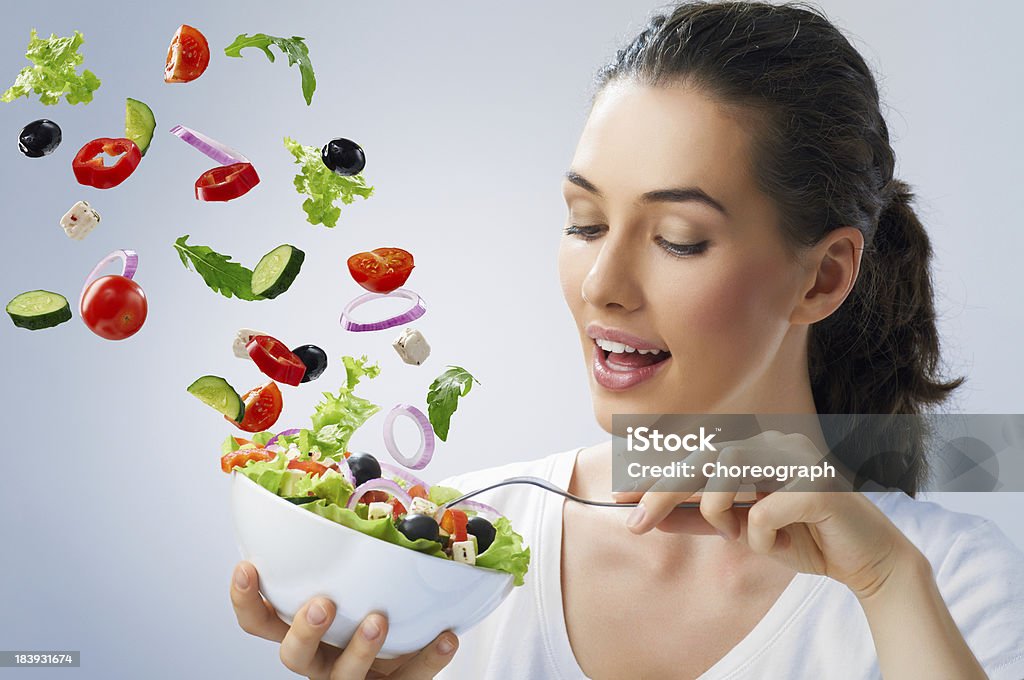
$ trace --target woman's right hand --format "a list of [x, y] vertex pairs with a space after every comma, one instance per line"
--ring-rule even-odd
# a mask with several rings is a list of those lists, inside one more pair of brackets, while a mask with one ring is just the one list
[[384, 678], [395, 680], [424, 680], [435, 677], [451, 660], [458, 646], [458, 638], [450, 631], [445, 631], [422, 650], [392, 659], [376, 659], [387, 634], [387, 620], [383, 615], [375, 613], [368, 615], [359, 626], [348, 647], [343, 650], [320, 641], [333, 621], [336, 611], [334, 604], [324, 597], [315, 597], [300, 608], [290, 626], [280, 619], [274, 609], [259, 593], [257, 570], [250, 562], [242, 561], [236, 567], [233, 574], [230, 595], [239, 624], [247, 633], [280, 643], [280, 659], [289, 670], [314, 680], [358, 680]]

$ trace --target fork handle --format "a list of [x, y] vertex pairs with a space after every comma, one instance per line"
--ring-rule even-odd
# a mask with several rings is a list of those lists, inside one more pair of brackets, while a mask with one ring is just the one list
[[[536, 486], [574, 501], [589, 505], [604, 507], [636, 507], [638, 502], [626, 503], [599, 501], [581, 498], [562, 489], [542, 478], [530, 476], [518, 476], [508, 478], [468, 493], [450, 501], [443, 503], [441, 507], [450, 507], [486, 491], [503, 486], [514, 484], [527, 484]], [[700, 508], [700, 502], [684, 502], [677, 505], [676, 508]], [[751, 507], [754, 502], [746, 501], [738, 501], [733, 504], [734, 507]]]

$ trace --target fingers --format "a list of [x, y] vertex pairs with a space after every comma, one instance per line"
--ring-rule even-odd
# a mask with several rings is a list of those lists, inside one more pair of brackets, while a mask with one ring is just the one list
[[239, 625], [247, 633], [279, 643], [288, 631], [288, 626], [279, 618], [271, 605], [262, 598], [259, 591], [257, 571], [251, 563], [244, 561], [237, 564], [232, 577], [230, 596]]
[[453, 657], [458, 647], [458, 638], [452, 631], [446, 631], [440, 635], [429, 645], [425, 647], [404, 665], [397, 674], [390, 675], [388, 680], [428, 680], [434, 678], [436, 674], [446, 667]]
[[334, 604], [325, 598], [317, 597], [308, 602], [296, 613], [291, 626], [281, 642], [280, 650], [280, 659], [284, 666], [296, 673], [312, 678], [323, 678], [328, 676], [333, 658], [321, 645], [321, 639], [333, 620], [336, 612]]
[[[702, 516], [725, 540], [735, 540], [741, 535], [741, 523], [739, 514], [734, 507], [736, 496], [743, 479], [736, 477], [716, 475], [710, 478], [702, 494], [700, 508]], [[733, 466], [749, 455], [749, 449], [739, 446], [728, 446], [722, 450], [718, 461], [725, 466]]]
[[356, 630], [347, 646], [331, 668], [330, 673], [330, 680], [362, 680], [367, 677], [373, 663], [383, 644], [387, 634], [388, 627], [386, 618], [380, 614], [374, 613], [367, 616]]
[[[827, 518], [827, 513], [824, 494], [820, 492], [805, 492], [783, 491], [771, 494], [756, 503], [748, 512], [747, 533], [747, 541], [753, 551], [765, 554], [777, 547], [777, 538], [781, 529], [795, 523], [807, 523], [811, 524], [822, 521]], [[779, 542], [778, 548], [785, 547], [788, 541], [784, 539]]]

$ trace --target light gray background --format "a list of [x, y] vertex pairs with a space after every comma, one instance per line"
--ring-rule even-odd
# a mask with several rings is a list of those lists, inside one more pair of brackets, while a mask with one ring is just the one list
[[[231, 358], [229, 344], [238, 326], [260, 327], [293, 346], [309, 342], [324, 346], [334, 363], [318, 382], [285, 390], [286, 410], [279, 425], [304, 424], [321, 391], [336, 388], [344, 376], [336, 360], [343, 353], [368, 353], [381, 360], [382, 376], [363, 391], [386, 408], [398, 401], [422, 403], [428, 383], [448, 362], [465, 366], [482, 381], [454, 415], [451, 437], [428, 470], [429, 478], [536, 456], [599, 440], [574, 326], [557, 287], [555, 253], [565, 212], [558, 187], [585, 117], [592, 73], [644, 22], [653, 2], [576, 2], [86, 3], [6, 3], [0, 27], [0, 84], [5, 88], [22, 66], [29, 28], [66, 35], [83, 30], [86, 65], [104, 80], [92, 105], [44, 107], [29, 99], [0, 105], [2, 204], [0, 299], [39, 287], [62, 292], [75, 304], [83, 278], [97, 260], [114, 248], [133, 247], [142, 255], [138, 279], [150, 298], [150, 318], [139, 335], [119, 344], [98, 339], [77, 318], [55, 329], [31, 333], [0, 322], [4, 367], [2, 421], [6, 441], [0, 502], [0, 649], [82, 649], [82, 668], [34, 672], [41, 677], [293, 677], [278, 664], [276, 646], [247, 636], [236, 628], [226, 592], [236, 555], [216, 445], [232, 428], [184, 391], [202, 373], [222, 374], [242, 391], [263, 380], [252, 364]], [[920, 209], [934, 240], [942, 331], [950, 369], [970, 376], [955, 407], [965, 412], [1023, 412], [1018, 348], [1024, 324], [1018, 276], [1024, 237], [1015, 203], [1024, 155], [1018, 128], [1023, 70], [1016, 46], [1024, 9], [1010, 1], [980, 5], [842, 1], [823, 3], [879, 72], [899, 159], [898, 174], [917, 187]], [[429, 305], [420, 326], [435, 350], [423, 368], [404, 366], [389, 346], [393, 333], [345, 334], [336, 321], [343, 304], [359, 292], [343, 265], [349, 253], [396, 244], [415, 252], [418, 266], [409, 283]], [[365, 146], [375, 197], [346, 208], [336, 230], [308, 225], [291, 184], [294, 167], [280, 140], [285, 134], [317, 146], [333, 136], [350, 136]], [[307, 251], [307, 261], [294, 287], [278, 300], [250, 303], [219, 297], [180, 265], [170, 243], [185, 233], [251, 266], [272, 247], [288, 241]], [[158, 135], [137, 173], [120, 187], [102, 192], [77, 185], [68, 166], [81, 143], [98, 136], [122, 136], [125, 96], [146, 100], [157, 114]], [[264, 181], [249, 196], [226, 205], [198, 203], [191, 185], [212, 163], [166, 132], [178, 123], [199, 129], [250, 156]], [[221, 50], [240, 32], [307, 36], [319, 83], [311, 108], [301, 99], [298, 70], [249, 50], [242, 59], [226, 59]], [[200, 27], [214, 47], [210, 70], [191, 85], [164, 85], [161, 74], [169, 38], [182, 21]], [[1019, 494], [944, 498], [949, 507], [990, 516], [1023, 545]], [[31, 161], [17, 152], [15, 138], [24, 123], [49, 116], [63, 127], [64, 143], [53, 156]], [[67, 240], [56, 221], [76, 199], [90, 200], [104, 219], [84, 243]], [[379, 451], [380, 415], [353, 442]]]

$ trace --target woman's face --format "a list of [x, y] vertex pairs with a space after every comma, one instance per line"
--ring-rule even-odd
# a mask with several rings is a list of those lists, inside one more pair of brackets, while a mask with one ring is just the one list
[[756, 185], [752, 175], [750, 143], [745, 125], [697, 90], [681, 87], [650, 87], [624, 81], [610, 83], [598, 97], [586, 123], [563, 188], [569, 215], [558, 255], [562, 289], [578, 327], [598, 421], [610, 433], [612, 413], [746, 413], [762, 411], [806, 369], [806, 327], [791, 324], [792, 312], [805, 290], [808, 272], [786, 254], [775, 207]]

